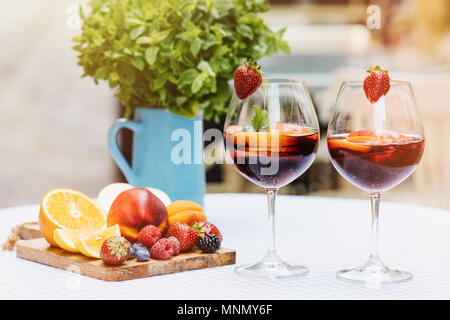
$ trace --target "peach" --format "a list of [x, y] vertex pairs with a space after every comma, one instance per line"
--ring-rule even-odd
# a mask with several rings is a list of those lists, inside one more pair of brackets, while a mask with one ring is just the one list
[[194, 202], [190, 201], [183, 200], [179, 200], [171, 203], [167, 206], [169, 226], [178, 222], [185, 223], [188, 225], [191, 225], [196, 222], [202, 222], [207, 220], [203, 208], [198, 204]]
[[166, 233], [168, 226], [168, 215], [167, 210], [162, 201], [148, 190], [144, 188], [131, 188], [120, 193], [113, 202], [107, 216], [107, 225], [110, 226], [117, 224], [119, 225], [122, 235], [128, 240], [133, 243], [137, 242], [139, 231], [144, 227], [148, 225], [155, 225], [162, 234]]

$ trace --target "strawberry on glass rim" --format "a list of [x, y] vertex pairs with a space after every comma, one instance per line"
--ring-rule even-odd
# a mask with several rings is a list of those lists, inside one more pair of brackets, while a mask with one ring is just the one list
[[375, 103], [379, 100], [381, 96], [385, 96], [390, 89], [390, 78], [387, 70], [383, 69], [378, 66], [375, 67], [369, 66], [369, 69], [366, 71], [370, 74], [365, 78], [363, 85], [364, 91], [368, 99], [371, 103]]
[[263, 72], [261, 70], [261, 66], [257, 62], [250, 59], [245, 61], [243, 66], [238, 67], [235, 71], [234, 76], [234, 85], [236, 94], [238, 98], [242, 100], [248, 97], [254, 93], [259, 87], [262, 83]]
[[[387, 71], [378, 67], [370, 67], [369, 74], [364, 81], [344, 81], [341, 86], [334, 106], [331, 113], [327, 133], [327, 142], [331, 163], [340, 175], [355, 187], [368, 193], [371, 205], [371, 248], [369, 258], [361, 265], [355, 268], [339, 270], [336, 275], [338, 279], [374, 285], [378, 285], [406, 281], [412, 279], [412, 274], [408, 272], [389, 268], [382, 261], [378, 248], [378, 231], [379, 211], [382, 194], [397, 186], [410, 176], [416, 169], [422, 157], [425, 146], [424, 131], [410, 82], [406, 81], [391, 81]], [[341, 210], [346, 211], [344, 206]]]
[[[268, 197], [269, 229], [270, 244], [267, 253], [262, 260], [254, 264], [241, 266], [235, 269], [238, 274], [266, 278], [287, 278], [306, 274], [308, 269], [302, 266], [288, 264], [279, 257], [275, 249], [275, 230], [274, 226], [275, 206], [275, 200], [278, 189], [287, 185], [303, 174], [313, 163], [317, 150], [319, 138], [319, 125], [312, 101], [305, 82], [291, 79], [273, 79], [267, 78], [263, 81], [245, 66], [237, 69], [235, 75], [235, 90], [229, 104], [228, 111], [224, 126], [224, 136], [225, 150], [227, 157], [239, 174], [256, 185], [265, 189]], [[211, 239], [215, 235], [209, 235], [209, 247], [207, 251], [213, 248], [218, 239]], [[247, 77], [250, 72], [256, 79]], [[255, 79], [253, 88], [252, 79]]]

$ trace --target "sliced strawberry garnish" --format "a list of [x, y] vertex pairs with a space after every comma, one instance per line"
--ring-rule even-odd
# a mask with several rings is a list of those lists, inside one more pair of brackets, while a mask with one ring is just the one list
[[260, 65], [256, 61], [248, 60], [249, 61], [244, 61], [244, 65], [239, 67], [235, 70], [234, 77], [234, 85], [236, 94], [239, 99], [244, 99], [251, 95], [258, 89], [262, 82], [262, 77], [263, 73], [260, 69]]
[[365, 79], [363, 85], [364, 91], [368, 99], [372, 104], [378, 101], [380, 97], [387, 94], [390, 88], [390, 80], [389, 76], [388, 71], [383, 69], [378, 66], [374, 67], [370, 66], [368, 71], [366, 72], [370, 73]]

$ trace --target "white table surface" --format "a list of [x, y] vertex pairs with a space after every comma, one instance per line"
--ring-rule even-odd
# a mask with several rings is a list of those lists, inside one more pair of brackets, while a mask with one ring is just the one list
[[[412, 272], [415, 276], [410, 282], [375, 287], [343, 282], [336, 279], [335, 274], [339, 269], [358, 266], [364, 262], [368, 254], [369, 226], [369, 201], [299, 196], [279, 196], [277, 206], [278, 249], [283, 258], [289, 262], [303, 264], [310, 268], [310, 273], [304, 277], [285, 280], [265, 280], [244, 278], [235, 274], [232, 266], [200, 270], [115, 283], [102, 281], [16, 258], [14, 252], [0, 252], [0, 299], [127, 299], [336, 299], [450, 299], [450, 211], [385, 202], [381, 206], [380, 237], [381, 257], [388, 266]], [[210, 221], [218, 225], [224, 237], [223, 246], [237, 249], [237, 264], [254, 263], [265, 254], [266, 243], [266, 200], [264, 195], [248, 194], [209, 194], [206, 198], [206, 212]], [[5, 239], [11, 227], [22, 222], [35, 221], [38, 216], [38, 205], [0, 209], [0, 239]]]

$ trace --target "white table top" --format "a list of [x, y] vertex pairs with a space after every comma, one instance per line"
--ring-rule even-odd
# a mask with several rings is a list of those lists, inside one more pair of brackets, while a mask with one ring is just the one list
[[[381, 257], [388, 266], [412, 272], [414, 276], [412, 281], [375, 288], [336, 280], [335, 274], [339, 269], [360, 266], [368, 256], [369, 224], [369, 201], [298, 196], [279, 196], [277, 210], [278, 251], [287, 262], [307, 265], [311, 272], [304, 277], [285, 280], [266, 280], [242, 278], [234, 273], [234, 266], [230, 266], [192, 271], [143, 279], [112, 283], [102, 281], [16, 258], [14, 252], [0, 252], [0, 299], [172, 299], [450, 299], [450, 211], [385, 202], [381, 206], [380, 236]], [[206, 198], [206, 210], [209, 220], [219, 226], [224, 237], [223, 246], [237, 249], [237, 264], [254, 263], [265, 254], [267, 209], [265, 196], [252, 194], [209, 194]], [[38, 205], [1, 209], [0, 239], [5, 239], [11, 227], [22, 222], [35, 221], [38, 215]]]

